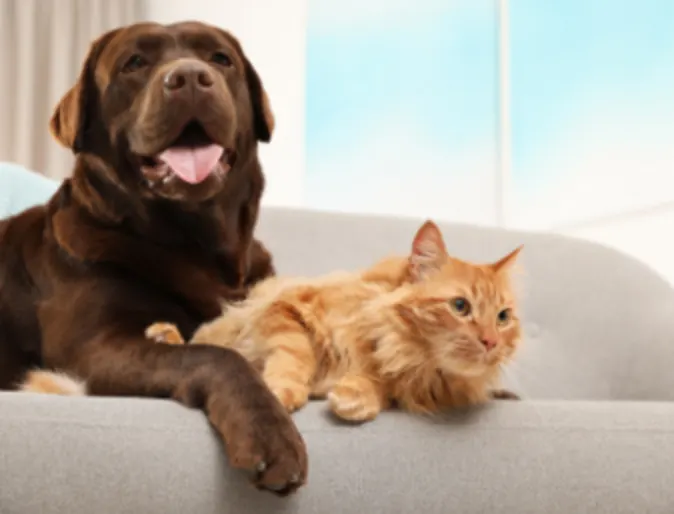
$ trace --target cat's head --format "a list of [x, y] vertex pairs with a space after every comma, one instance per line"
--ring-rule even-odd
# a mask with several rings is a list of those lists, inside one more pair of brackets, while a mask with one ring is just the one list
[[440, 229], [432, 222], [428, 221], [417, 231], [407, 263], [407, 294], [405, 300], [398, 304], [397, 309], [400, 318], [411, 330], [419, 344], [425, 345], [425, 350], [443, 371], [466, 376], [479, 376], [508, 361], [514, 353], [520, 341], [521, 331], [515, 296], [511, 284], [510, 273], [522, 246], [495, 262], [486, 264], [473, 264], [448, 255]]

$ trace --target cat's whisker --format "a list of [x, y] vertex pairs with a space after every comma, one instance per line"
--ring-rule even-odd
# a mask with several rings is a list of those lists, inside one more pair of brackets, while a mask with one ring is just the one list
[[504, 373], [520, 382], [522, 386], [531, 381], [535, 381], [541, 375], [535, 372], [534, 368], [535, 366], [532, 362], [521, 359], [515, 359], [502, 366]]
[[526, 388], [521, 380], [519, 375], [518, 370], [513, 369], [510, 365], [501, 365], [501, 373], [503, 380], [504, 385], [507, 385], [507, 388], [512, 390], [525, 399], [528, 395]]
[[[502, 366], [501, 368], [503, 380], [502, 383], [504, 387], [514, 392], [520, 396], [522, 400], [528, 400], [532, 399], [530, 394], [531, 390], [527, 386], [527, 377], [535, 377], [535, 376], [530, 367], [519, 361], [515, 361]], [[532, 401], [531, 405], [533, 406], [535, 415], [539, 413], [536, 410], [536, 402]]]

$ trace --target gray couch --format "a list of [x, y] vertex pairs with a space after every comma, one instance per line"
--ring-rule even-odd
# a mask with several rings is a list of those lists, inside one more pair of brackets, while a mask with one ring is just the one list
[[[0, 514], [216, 514], [275, 513], [280, 514], [487, 513], [491, 514], [674, 513], [674, 291], [643, 264], [600, 246], [551, 235], [536, 235], [445, 224], [443, 228], [450, 251], [469, 259], [493, 259], [524, 242], [522, 288], [527, 337], [520, 357], [508, 372], [506, 384], [526, 398], [521, 402], [499, 402], [481, 409], [430, 420], [392, 412], [367, 425], [353, 428], [332, 423], [319, 402], [295, 414], [310, 451], [310, 473], [308, 485], [291, 498], [281, 499], [253, 490], [242, 476], [228, 468], [219, 443], [201, 414], [168, 401], [133, 399], [64, 398], [12, 393], [0, 393]], [[360, 267], [391, 251], [406, 252], [419, 220], [364, 217], [286, 210], [264, 209], [258, 235], [272, 248], [281, 273], [315, 274], [334, 269]]]

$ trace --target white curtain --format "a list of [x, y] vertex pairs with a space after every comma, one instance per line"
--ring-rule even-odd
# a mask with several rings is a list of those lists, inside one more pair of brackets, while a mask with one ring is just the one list
[[48, 130], [48, 122], [54, 108], [61, 97], [75, 81], [91, 41], [107, 30], [146, 18], [144, 0], [0, 0], [0, 160], [18, 163], [51, 177], [62, 178], [70, 173], [73, 157], [69, 151], [59, 146], [51, 137]]

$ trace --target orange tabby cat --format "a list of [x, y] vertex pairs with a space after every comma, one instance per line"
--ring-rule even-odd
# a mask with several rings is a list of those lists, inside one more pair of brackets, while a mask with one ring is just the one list
[[[432, 413], [445, 409], [483, 403], [492, 397], [509, 398], [515, 395], [497, 389], [500, 367], [513, 356], [520, 339], [520, 325], [508, 274], [521, 247], [493, 264], [476, 265], [448, 256], [439, 228], [429, 220], [420, 228], [413, 241], [411, 254], [406, 258], [390, 258], [361, 273], [337, 273], [319, 278], [271, 278], [256, 286], [246, 301], [226, 307], [226, 313], [198, 329], [191, 342], [225, 345], [236, 349], [259, 367], [267, 384], [288, 410], [293, 411], [304, 406], [310, 397], [327, 397], [331, 410], [340, 418], [352, 421], [368, 421], [393, 403], [411, 412]], [[146, 336], [160, 342], [181, 343], [182, 339], [173, 325], [158, 323], [148, 328]]]

